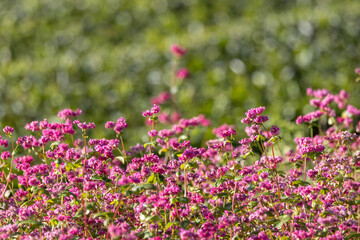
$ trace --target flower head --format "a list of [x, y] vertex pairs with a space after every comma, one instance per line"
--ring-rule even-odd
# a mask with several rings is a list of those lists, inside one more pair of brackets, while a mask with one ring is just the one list
[[9, 135], [13, 133], [14, 132], [14, 128], [7, 126], [5, 126], [5, 128], [3, 130], [4, 133]]
[[175, 44], [171, 46], [171, 52], [177, 57], [181, 57], [185, 55], [187, 51], [186, 49]]
[[177, 78], [182, 79], [183, 79], [187, 78], [190, 74], [187, 68], [183, 68], [179, 70], [178, 70], [176, 74]]

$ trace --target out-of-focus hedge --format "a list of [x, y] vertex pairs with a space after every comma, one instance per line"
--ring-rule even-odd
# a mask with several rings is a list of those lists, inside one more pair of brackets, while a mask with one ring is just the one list
[[[3, 125], [7, 124], [20, 128], [27, 122], [48, 117], [50, 121], [63, 108], [83, 108], [86, 120], [101, 124], [122, 116], [128, 120], [129, 128], [125, 137], [131, 141], [142, 139], [137, 133], [143, 125], [142, 111], [150, 106], [149, 99], [167, 88], [170, 76], [172, 57], [168, 49], [173, 42], [188, 48], [188, 53], [179, 64], [190, 69], [192, 78], [185, 80], [178, 93], [178, 98], [184, 117], [191, 117], [203, 112], [216, 125], [225, 122], [239, 125], [246, 109], [263, 104], [274, 123], [282, 119], [292, 120], [298, 115], [309, 110], [305, 93], [306, 87], [323, 88], [336, 92], [343, 88], [353, 94], [359, 94], [359, 88], [356, 84], [353, 69], [359, 65], [360, 33], [360, 1], [348, 0], [320, 0], [316, 1], [302, 0], [295, 1], [219, 0], [151, 0], [1, 0], [0, 6], [0, 118]], [[102, 132], [94, 132], [95, 136], [101, 136]]]

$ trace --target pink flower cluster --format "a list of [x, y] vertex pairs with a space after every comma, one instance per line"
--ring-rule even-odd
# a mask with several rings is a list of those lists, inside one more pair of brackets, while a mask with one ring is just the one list
[[[28, 130], [36, 136], [28, 135], [15, 138], [16, 131], [8, 126], [3, 129], [4, 134], [0, 137], [1, 166], [5, 166], [0, 173], [0, 239], [203, 239], [319, 239], [350, 239], [360, 232], [359, 216], [360, 186], [358, 170], [360, 166], [360, 144], [358, 110], [347, 103], [348, 96], [343, 92], [333, 97], [325, 90], [309, 90], [310, 94], [320, 100], [320, 104], [312, 102], [322, 116], [336, 119], [332, 126], [323, 126], [312, 136], [299, 137], [284, 147], [289, 148], [295, 143], [296, 147], [284, 155], [279, 128], [273, 124], [267, 131], [266, 124], [268, 118], [263, 115], [264, 107], [250, 109], [243, 120], [248, 138], [241, 139], [236, 130], [241, 126], [224, 124], [212, 130], [216, 139], [201, 139], [195, 134], [211, 124], [203, 115], [188, 119], [182, 119], [168, 129], [150, 130], [149, 136], [155, 139], [148, 143], [129, 146], [120, 134], [127, 129], [125, 118], [107, 122], [105, 128], [116, 130], [117, 136], [111, 139], [96, 139], [90, 137], [91, 130], [96, 125], [69, 118], [78, 116], [71, 110], [62, 111], [59, 115], [66, 123], [50, 123], [46, 120], [33, 122], [26, 125]], [[143, 116], [156, 118], [160, 110], [157, 104], [150, 110], [143, 111]], [[330, 105], [335, 102], [339, 108], [335, 109]], [[316, 122], [318, 116], [311, 119]], [[292, 139], [283, 139], [288, 142]]]
[[152, 110], [147, 110], [143, 111], [142, 115], [144, 116], [142, 117], [151, 117], [155, 114], [159, 113], [160, 111], [160, 107], [158, 105], [154, 104], [154, 106], [150, 109]]

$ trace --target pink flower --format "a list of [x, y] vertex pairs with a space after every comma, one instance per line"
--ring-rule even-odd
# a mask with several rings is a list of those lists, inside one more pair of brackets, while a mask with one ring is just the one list
[[170, 119], [171, 117], [171, 122], [175, 123], [179, 121], [181, 118], [181, 114], [178, 112], [174, 112], [172, 113]]
[[152, 104], [158, 104], [158, 105], [166, 103], [171, 97], [171, 94], [167, 92], [161, 92], [158, 96], [151, 99]]
[[190, 74], [188, 70], [189, 69], [183, 68], [179, 70], [178, 70], [176, 74], [176, 75], [179, 79], [183, 79], [187, 78]]
[[148, 133], [148, 134], [150, 137], [154, 137], [159, 133], [155, 130], [150, 130]]
[[186, 49], [179, 46], [175, 44], [171, 46], [171, 52], [177, 57], [181, 57], [185, 55], [187, 51]]
[[355, 70], [355, 74], [356, 73], [360, 75], [360, 68], [356, 68]]
[[5, 126], [4, 130], [3, 128], [4, 133], [8, 134], [9, 135], [13, 133], [14, 132], [14, 128], [7, 126]]

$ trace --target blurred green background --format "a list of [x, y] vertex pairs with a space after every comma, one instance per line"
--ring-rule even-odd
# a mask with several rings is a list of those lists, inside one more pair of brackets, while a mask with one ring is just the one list
[[147, 139], [142, 110], [150, 108], [150, 98], [168, 89], [173, 58], [169, 50], [172, 43], [176, 43], [187, 48], [189, 53], [180, 61], [180, 67], [187, 67], [191, 73], [191, 78], [185, 80], [179, 90], [177, 97], [183, 116], [187, 118], [203, 113], [212, 120], [212, 127], [226, 122], [241, 128], [241, 121], [247, 108], [265, 105], [272, 124], [277, 124], [287, 129], [295, 128], [293, 123], [297, 116], [310, 110], [305, 92], [307, 87], [326, 88], [336, 93], [342, 88], [350, 92], [355, 106], [360, 107], [358, 103], [359, 89], [355, 82], [354, 68], [360, 66], [359, 50], [360, 44], [360, 0], [300, 0], [296, 1], [280, 0], [273, 1], [243, 0], [135, 0], [0, 0], [0, 119], [3, 126], [8, 124], [17, 128], [18, 135], [26, 133], [23, 127], [26, 122], [46, 118], [55, 122], [57, 112], [63, 108], [83, 109], [82, 121], [94, 121], [98, 126], [93, 132], [93, 137], [110, 136], [102, 125], [109, 120], [115, 121], [121, 116], [126, 118], [129, 126], [125, 138], [132, 143]]

